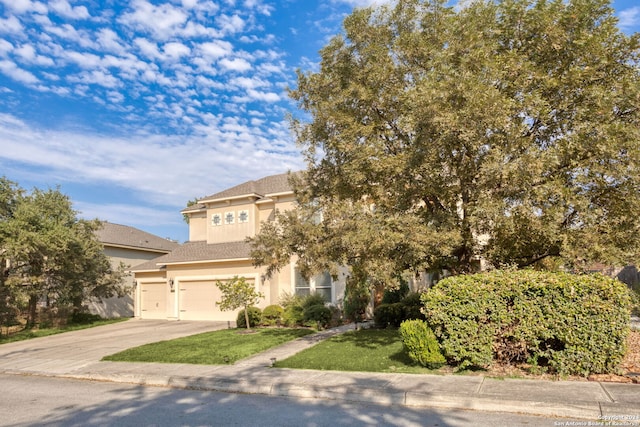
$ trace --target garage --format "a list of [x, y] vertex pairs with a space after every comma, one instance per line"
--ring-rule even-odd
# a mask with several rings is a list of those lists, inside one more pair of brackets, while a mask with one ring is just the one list
[[141, 299], [140, 303], [141, 311], [141, 318], [148, 319], [167, 319], [167, 291], [165, 282], [160, 282], [158, 283], [142, 283], [140, 286], [140, 295]]
[[182, 320], [214, 320], [218, 321], [225, 320], [230, 320], [235, 321], [237, 311], [221, 311], [216, 302], [221, 300], [221, 292], [213, 280], [211, 281], [179, 281], [179, 318]]
[[182, 320], [222, 320], [222, 313], [216, 305], [216, 301], [220, 300], [221, 293], [213, 281], [189, 281], [189, 282], [179, 282], [179, 318]]

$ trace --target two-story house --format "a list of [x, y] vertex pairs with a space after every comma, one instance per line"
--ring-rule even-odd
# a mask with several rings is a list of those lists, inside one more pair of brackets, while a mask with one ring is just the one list
[[288, 179], [287, 173], [246, 182], [202, 199], [182, 211], [189, 220], [189, 240], [168, 254], [147, 262], [132, 269], [136, 283], [134, 316], [142, 318], [184, 320], [236, 320], [237, 312], [221, 311], [216, 303], [222, 297], [215, 281], [223, 281], [238, 276], [245, 277], [264, 297], [257, 306], [262, 307], [278, 303], [283, 293], [304, 295], [314, 291], [324, 294], [328, 302], [337, 303], [344, 294], [344, 281], [332, 281], [330, 274], [322, 274], [306, 282], [297, 272], [294, 260], [270, 278], [265, 277], [265, 268], [254, 268], [250, 255], [250, 245], [244, 240], [257, 234], [262, 223], [275, 220], [275, 210], [283, 211], [292, 208], [296, 200]]

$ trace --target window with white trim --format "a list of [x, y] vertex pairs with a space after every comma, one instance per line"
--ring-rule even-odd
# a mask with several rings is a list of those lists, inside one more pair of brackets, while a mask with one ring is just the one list
[[212, 217], [211, 224], [214, 226], [218, 226], [222, 225], [222, 215], [218, 213], [217, 214], [213, 214]]
[[303, 297], [313, 293], [321, 294], [328, 303], [332, 302], [332, 279], [329, 272], [324, 272], [314, 277], [308, 282], [300, 273], [299, 269], [295, 268], [295, 294]]
[[249, 211], [247, 210], [242, 210], [238, 212], [238, 223], [247, 223], [249, 220]]
[[224, 223], [228, 225], [230, 224], [234, 224], [235, 220], [235, 213], [232, 211], [228, 212], [225, 212], [224, 215]]

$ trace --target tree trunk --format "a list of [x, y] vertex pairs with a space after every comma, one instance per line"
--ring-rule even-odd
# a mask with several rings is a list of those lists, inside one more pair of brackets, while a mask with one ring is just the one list
[[245, 319], [247, 331], [248, 330], [252, 329], [250, 327], [248, 311], [248, 306], [245, 306], [244, 309]]
[[29, 299], [28, 307], [29, 307], [28, 313], [27, 324], [27, 328], [33, 328], [35, 325], [37, 313], [37, 306], [38, 296], [36, 295], [31, 295]]

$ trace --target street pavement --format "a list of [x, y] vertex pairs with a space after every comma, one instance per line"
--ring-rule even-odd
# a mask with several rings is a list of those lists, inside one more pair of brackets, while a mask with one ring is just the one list
[[227, 322], [159, 321], [132, 319], [125, 322], [24, 341], [0, 345], [0, 374], [34, 375], [201, 390], [360, 402], [394, 405], [504, 412], [593, 420], [607, 425], [640, 425], [640, 385], [589, 381], [550, 381], [523, 379], [499, 379], [480, 376], [429, 375], [302, 370], [271, 368], [273, 360], [281, 360], [314, 345], [321, 340], [356, 327], [352, 324], [304, 337], [230, 365], [208, 365], [102, 362], [104, 356], [147, 343], [230, 327]]

